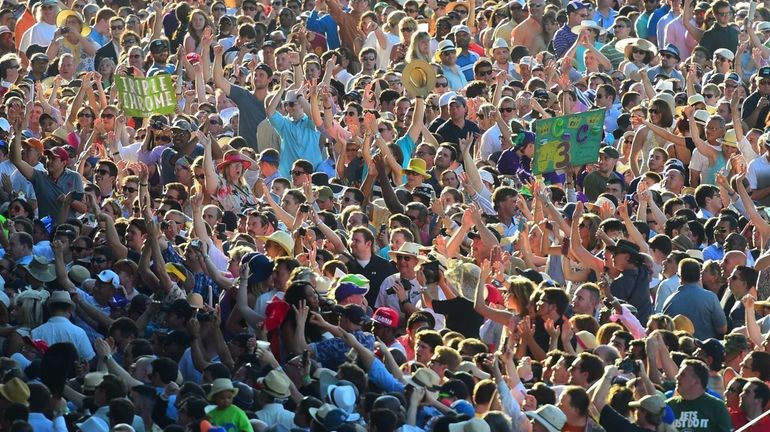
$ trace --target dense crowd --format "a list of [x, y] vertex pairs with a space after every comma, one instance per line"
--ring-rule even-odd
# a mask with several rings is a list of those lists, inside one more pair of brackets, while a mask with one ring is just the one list
[[451, 2], [444, 0], [225, 0], [182, 2], [131, 0], [29, 0], [0, 6], [0, 432], [225, 431], [517, 432], [672, 431], [691, 432], [770, 431], [770, 73], [770, 1], [538, 0]]

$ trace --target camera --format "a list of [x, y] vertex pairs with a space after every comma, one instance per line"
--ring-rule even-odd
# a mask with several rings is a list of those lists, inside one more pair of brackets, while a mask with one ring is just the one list
[[640, 370], [639, 366], [632, 358], [628, 357], [622, 360], [618, 366], [619, 370], [625, 373], [632, 373], [639, 376]]
[[258, 47], [256, 42], [252, 42], [250, 43], [245, 45], [245, 46], [251, 53], [256, 54], [258, 51]]
[[308, 213], [310, 209], [310, 206], [307, 204], [301, 204], [299, 207], [299, 212], [304, 213]]
[[439, 268], [440, 264], [439, 261], [430, 261], [421, 265], [421, 268], [425, 277], [425, 284], [433, 284], [439, 282]]
[[164, 123], [160, 120], [154, 120], [151, 124], [152, 129], [158, 130], [162, 130], [164, 127]]
[[66, 34], [70, 32], [72, 30], [68, 27], [62, 27], [59, 29], [61, 34]]
[[306, 228], [302, 227], [301, 227], [297, 229], [297, 233], [301, 236], [305, 236], [307, 233], [307, 232]]
[[195, 239], [190, 242], [189, 247], [195, 250], [201, 250], [201, 242], [199, 239]]
[[225, 233], [226, 229], [225, 223], [221, 223], [221, 222], [216, 224], [216, 234], [218, 239], [223, 241], [227, 239], [227, 237]]
[[210, 312], [206, 312], [208, 313], [198, 313], [196, 317], [199, 322], [210, 322], [212, 318], [212, 316]]

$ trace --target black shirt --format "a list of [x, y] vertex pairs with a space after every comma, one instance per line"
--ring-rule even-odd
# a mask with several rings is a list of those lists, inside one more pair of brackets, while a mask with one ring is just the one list
[[479, 127], [474, 123], [466, 119], [463, 128], [458, 127], [450, 120], [447, 121], [437, 129], [436, 133], [440, 135], [444, 142], [449, 142], [459, 144], [459, 140], [465, 138], [470, 133], [481, 133]]
[[738, 30], [732, 26], [723, 27], [716, 23], [712, 25], [712, 27], [705, 32], [700, 42], [700, 46], [704, 47], [708, 52], [709, 57], [713, 56], [714, 51], [721, 48], [727, 49], [734, 53], [736, 50], [739, 42], [738, 37]]
[[[746, 121], [756, 108], [759, 100], [763, 95], [756, 91], [747, 97], [743, 104], [742, 111], [742, 120]], [[770, 111], [770, 104], [762, 109], [756, 119], [755, 124], [749, 124], [748, 128], [758, 128], [764, 130], [765, 124], [765, 119]]]
[[610, 431], [639, 432], [647, 432], [648, 430], [640, 427], [635, 423], [631, 423], [627, 418], [623, 416], [608, 404], [606, 404], [600, 413], [599, 423], [605, 430]]
[[452, 299], [446, 300], [434, 300], [432, 303], [434, 311], [439, 314], [445, 315], [446, 319], [446, 327], [462, 334], [467, 338], [479, 338], [479, 328], [484, 322], [484, 318], [474, 310], [473, 302], [463, 297], [459, 296]]
[[377, 255], [373, 254], [367, 266], [363, 267], [355, 260], [351, 263], [348, 269], [350, 274], [360, 274], [366, 277], [370, 282], [370, 286], [369, 290], [365, 296], [367, 303], [374, 306], [383, 280], [397, 271], [393, 263], [384, 259]]

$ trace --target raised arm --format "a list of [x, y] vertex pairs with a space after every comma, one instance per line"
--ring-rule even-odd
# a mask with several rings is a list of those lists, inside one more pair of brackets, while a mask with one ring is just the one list
[[745, 187], [743, 182], [745, 178], [745, 173], [741, 173], [734, 177], [736, 190], [747, 213], [748, 213], [750, 220], [759, 232], [763, 243], [770, 239], [770, 225], [759, 213], [751, 197]]
[[629, 214], [628, 200], [625, 200], [619, 204], [617, 210], [627, 230], [629, 240], [638, 245], [641, 252], [649, 254], [650, 250], [648, 243], [645, 240], [643, 236], [634, 224]]
[[[415, 103], [415, 107], [410, 125], [406, 133], [411, 138], [413, 142], [417, 143], [424, 126], [425, 101], [423, 97], [417, 96]], [[405, 154], [404, 157], [408, 157]]]
[[699, 41], [702, 39], [704, 32], [702, 29], [692, 22], [693, 18], [693, 6], [691, 2], [685, 1], [683, 5], [683, 15], [682, 22], [691, 37], [697, 41]]
[[507, 326], [515, 316], [511, 313], [507, 311], [490, 308], [485, 302], [484, 295], [486, 282], [489, 278], [491, 274], [491, 265], [489, 260], [484, 260], [481, 267], [481, 273], [478, 285], [476, 286], [474, 298], [474, 310], [485, 318], [502, 325]]
[[224, 47], [218, 44], [214, 46], [214, 49], [213, 80], [216, 87], [220, 89], [229, 97], [231, 90], [231, 84], [224, 75], [222, 63], [223, 59]]
[[604, 269], [604, 261], [590, 253], [582, 244], [580, 241], [579, 229], [580, 219], [582, 217], [584, 209], [582, 202], [577, 202], [573, 215], [571, 231], [571, 236], [570, 249], [577, 259], [582, 263], [594, 269], [597, 274], [601, 274]]
[[21, 142], [22, 132], [21, 122], [14, 125], [14, 138], [11, 143], [10, 154], [10, 159], [13, 164], [26, 179], [31, 180], [34, 175], [34, 169], [32, 166], [22, 159], [22, 146]]
[[216, 194], [220, 179], [219, 175], [216, 170], [212, 156], [212, 147], [214, 144], [211, 139], [202, 132], [199, 129], [196, 133], [198, 140], [198, 142], [202, 144], [204, 148], [204, 157], [203, 164], [205, 179], [205, 188], [208, 193], [213, 196]]

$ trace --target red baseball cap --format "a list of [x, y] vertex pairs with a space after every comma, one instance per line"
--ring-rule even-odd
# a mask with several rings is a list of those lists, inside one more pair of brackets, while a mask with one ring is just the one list
[[32, 339], [26, 335], [23, 339], [26, 344], [31, 346], [41, 353], [41, 354], [45, 354], [49, 347], [46, 341], [39, 339]]
[[58, 158], [65, 162], [69, 160], [69, 154], [66, 149], [61, 146], [55, 146], [50, 149], [45, 151], [45, 155], [53, 157]]
[[380, 307], [373, 313], [372, 320], [383, 325], [394, 328], [398, 328], [399, 322], [399, 316], [398, 312], [391, 308], [387, 307]]

